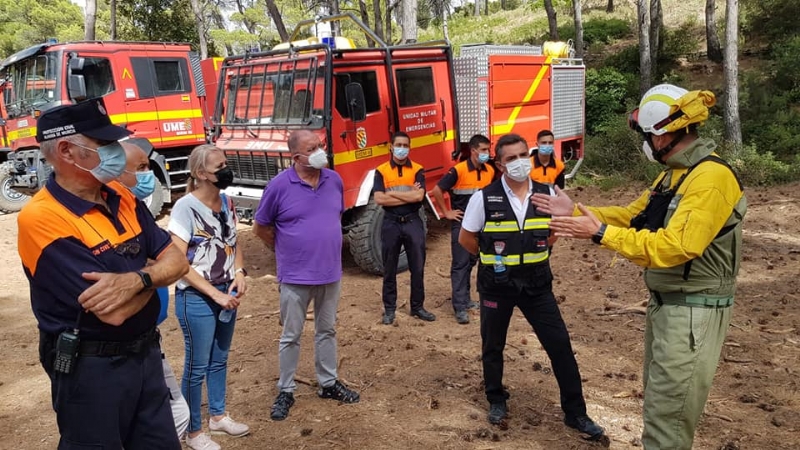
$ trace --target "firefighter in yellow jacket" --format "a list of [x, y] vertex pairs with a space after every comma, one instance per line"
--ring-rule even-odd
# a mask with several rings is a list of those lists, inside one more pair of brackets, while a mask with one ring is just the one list
[[[472, 137], [469, 142], [470, 154], [468, 159], [457, 164], [439, 181], [432, 191], [433, 198], [440, 210], [444, 212], [444, 217], [451, 221], [451, 280], [452, 294], [451, 298], [456, 320], [460, 324], [468, 324], [470, 321], [467, 309], [477, 307], [476, 303], [472, 302], [470, 298], [470, 278], [472, 270], [477, 261], [477, 257], [466, 251], [458, 242], [463, 214], [472, 195], [492, 182], [494, 177], [494, 169], [491, 165], [487, 164], [490, 158], [490, 142], [488, 138], [479, 134]], [[451, 208], [448, 208], [443, 196], [444, 191], [449, 193]]]
[[375, 202], [384, 208], [384, 215], [381, 231], [382, 255], [384, 270], [382, 297], [384, 308], [382, 323], [388, 326], [394, 322], [397, 302], [397, 287], [396, 278], [401, 248], [405, 249], [411, 275], [411, 315], [425, 321], [435, 321], [435, 315], [424, 309], [424, 273], [426, 236], [424, 224], [419, 214], [426, 193], [423, 167], [410, 159], [410, 138], [406, 133], [396, 132], [391, 138], [392, 152], [390, 160], [378, 166], [375, 172], [373, 188]]
[[552, 214], [551, 228], [560, 236], [589, 239], [624, 256], [645, 269], [644, 279], [650, 294], [646, 320], [644, 362], [644, 428], [642, 442], [645, 449], [691, 449], [696, 426], [706, 402], [731, 317], [736, 278], [741, 260], [743, 218], [746, 211], [746, 200], [740, 182], [727, 164], [714, 153], [716, 143], [698, 136], [696, 127], [708, 118], [708, 110], [716, 101], [710, 91], [687, 91], [677, 86], [662, 84], [645, 93], [637, 110], [632, 113], [630, 123], [644, 138], [643, 150], [647, 157], [667, 167], [647, 191], [626, 207], [574, 208], [572, 201], [559, 189], [556, 196], [534, 195], [533, 204]]

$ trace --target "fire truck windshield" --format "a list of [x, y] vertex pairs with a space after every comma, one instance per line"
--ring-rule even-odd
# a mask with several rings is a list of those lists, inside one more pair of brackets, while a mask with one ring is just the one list
[[223, 68], [223, 76], [226, 81], [224, 96], [221, 100], [224, 107], [224, 125], [232, 127], [239, 125], [249, 127], [281, 127], [289, 125], [299, 125], [315, 128], [323, 127], [324, 83], [323, 69], [319, 67], [317, 57], [301, 58], [290, 61], [254, 61], [231, 67]]
[[17, 117], [28, 114], [35, 109], [40, 109], [46, 104], [59, 100], [59, 96], [56, 90], [56, 77], [59, 71], [57, 55], [53, 53], [45, 53], [18, 62], [6, 68], [4, 75], [7, 83], [3, 98], [9, 118]]

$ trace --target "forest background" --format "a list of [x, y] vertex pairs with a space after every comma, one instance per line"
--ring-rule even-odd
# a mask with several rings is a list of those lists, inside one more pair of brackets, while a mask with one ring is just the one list
[[[688, 88], [713, 90], [719, 100], [701, 134], [718, 140], [721, 154], [729, 159], [746, 185], [768, 185], [800, 180], [800, 31], [793, 21], [800, 16], [800, 2], [789, 0], [485, 0], [457, 3], [452, 0], [84, 0], [80, 6], [69, 0], [0, 0], [0, 58], [51, 38], [61, 42], [85, 39], [190, 42], [202, 57], [231, 55], [254, 49], [267, 49], [286, 39], [297, 22], [325, 13], [352, 12], [390, 44], [448, 38], [458, 55], [460, 45], [478, 43], [542, 45], [547, 40], [573, 40], [576, 53], [586, 61], [586, 160], [574, 183], [612, 188], [630, 181], [650, 181], [661, 168], [643, 158], [640, 138], [627, 127], [627, 112], [635, 107], [642, 92], [652, 85], [667, 82]], [[345, 24], [337, 31], [367, 46], [367, 40]]]

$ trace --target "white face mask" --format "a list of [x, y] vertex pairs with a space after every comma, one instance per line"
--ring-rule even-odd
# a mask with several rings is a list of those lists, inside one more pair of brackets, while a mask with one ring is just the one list
[[315, 152], [308, 156], [309, 166], [313, 168], [318, 170], [323, 168], [328, 165], [328, 159], [327, 154], [322, 148], [318, 148]]
[[649, 161], [653, 162], [657, 162], [656, 161], [653, 155], [653, 151], [650, 145], [647, 141], [644, 141], [642, 146], [642, 150], [645, 155]]
[[506, 164], [506, 175], [511, 179], [517, 182], [522, 182], [529, 178], [531, 170], [531, 163], [529, 158], [520, 158], [518, 159]]

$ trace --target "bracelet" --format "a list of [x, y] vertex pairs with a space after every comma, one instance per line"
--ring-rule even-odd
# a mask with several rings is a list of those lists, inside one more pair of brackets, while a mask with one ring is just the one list
[[237, 274], [237, 273], [241, 273], [246, 277], [248, 274], [245, 268], [243, 267], [241, 268], [236, 269], [234, 273]]

